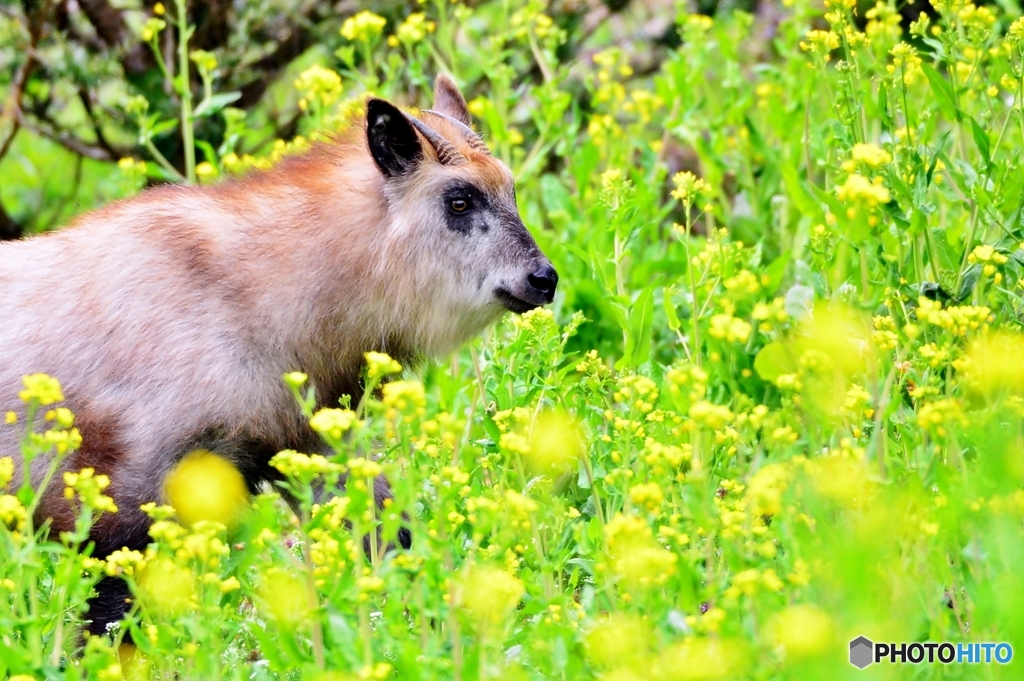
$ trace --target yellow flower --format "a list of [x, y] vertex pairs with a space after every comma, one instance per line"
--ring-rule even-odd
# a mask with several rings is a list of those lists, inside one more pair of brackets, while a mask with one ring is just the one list
[[578, 426], [568, 415], [561, 412], [546, 410], [539, 415], [529, 432], [525, 449], [521, 452], [524, 462], [531, 473], [536, 474], [558, 476], [575, 468], [583, 451], [582, 443]]
[[745, 321], [727, 314], [718, 314], [712, 316], [710, 322], [709, 335], [716, 339], [725, 340], [731, 343], [745, 343], [749, 338], [752, 328], [750, 324]]
[[811, 30], [806, 33], [805, 40], [799, 43], [800, 48], [804, 51], [814, 55], [820, 56], [825, 61], [829, 61], [831, 52], [839, 47], [839, 36], [831, 31], [817, 30]]
[[882, 178], [878, 177], [870, 180], [856, 173], [851, 173], [845, 183], [836, 188], [837, 197], [841, 200], [850, 203], [861, 204], [870, 209], [889, 202], [891, 197], [889, 191], [882, 184]]
[[673, 182], [676, 188], [672, 191], [671, 195], [682, 203], [688, 208], [692, 205], [699, 196], [706, 195], [711, 192], [711, 187], [707, 182], [688, 171], [677, 172], [673, 177]]
[[907, 43], [901, 42], [894, 47], [890, 52], [893, 59], [892, 64], [887, 66], [887, 71], [891, 74], [895, 75], [898, 70], [900, 73], [900, 78], [904, 84], [911, 84], [914, 80], [917, 74], [921, 72], [921, 66], [922, 60], [917, 54], [916, 49]]
[[992, 245], [982, 244], [975, 247], [968, 257], [968, 261], [972, 264], [979, 263], [990, 263], [998, 265], [1004, 264], [1009, 260], [1007, 256], [996, 251]]
[[323, 67], [318, 64], [314, 64], [301, 73], [294, 83], [297, 91], [303, 99], [316, 102], [324, 106], [329, 106], [340, 98], [343, 90], [341, 77], [337, 72]]
[[624, 199], [632, 190], [632, 182], [626, 177], [621, 168], [609, 168], [601, 174], [601, 198], [604, 203], [614, 209], [618, 207]]
[[14, 471], [14, 462], [12, 457], [2, 457], [0, 460], [0, 489], [4, 488], [9, 484], [13, 477]]
[[380, 475], [383, 471], [381, 465], [374, 461], [360, 457], [348, 459], [347, 466], [351, 475], [356, 478], [372, 478]]
[[421, 12], [409, 15], [397, 29], [395, 35], [400, 42], [408, 45], [412, 45], [421, 41], [425, 38], [428, 33], [432, 33], [435, 29], [435, 22], [426, 20], [426, 14]]
[[728, 407], [724, 405], [717, 405], [705, 400], [702, 400], [692, 405], [688, 411], [689, 417], [695, 421], [704, 425], [711, 430], [715, 431], [720, 430], [726, 425], [732, 422], [734, 415]]
[[370, 379], [375, 379], [387, 375], [400, 373], [403, 370], [401, 364], [385, 353], [377, 352], [366, 352], [364, 355], [367, 366], [367, 374]]
[[303, 454], [290, 450], [283, 450], [270, 459], [270, 464], [287, 477], [293, 478], [305, 484], [309, 483], [318, 476], [335, 474], [339, 474], [344, 470], [341, 465], [330, 461], [320, 454], [309, 455]]
[[463, 572], [458, 581], [457, 604], [469, 621], [481, 631], [485, 632], [494, 627], [503, 625], [515, 609], [525, 592], [525, 587], [523, 582], [500, 567], [488, 565], [471, 565]]
[[653, 482], [637, 484], [630, 488], [629, 493], [630, 499], [633, 504], [644, 508], [649, 511], [654, 512], [658, 510], [664, 502], [664, 495], [662, 490], [658, 483]]
[[195, 50], [190, 53], [190, 58], [197, 66], [200, 70], [209, 73], [213, 72], [217, 67], [217, 60], [214, 54], [205, 50]]
[[602, 617], [586, 635], [584, 642], [588, 661], [597, 667], [605, 669], [626, 667], [641, 670], [645, 664], [649, 664], [649, 656], [654, 638], [650, 623], [639, 615], [620, 612], [610, 612], [607, 617]]
[[24, 388], [19, 394], [19, 399], [27, 403], [36, 400], [40, 406], [45, 406], [65, 400], [58, 380], [41, 373], [24, 376], [22, 380]]
[[178, 564], [169, 558], [159, 557], [143, 565], [138, 574], [137, 580], [140, 602], [144, 608], [162, 617], [178, 617], [197, 608], [196, 598], [197, 582], [195, 573], [187, 567]]
[[628, 588], [642, 588], [663, 584], [676, 572], [677, 556], [661, 546], [655, 541], [652, 530], [645, 520], [639, 516], [617, 513], [604, 528], [605, 541], [609, 567], [614, 575]]
[[859, 162], [863, 163], [873, 168], [877, 168], [891, 162], [892, 158], [891, 154], [877, 145], [873, 144], [856, 143], [853, 148], [851, 154], [853, 160]]
[[293, 630], [309, 622], [313, 607], [308, 597], [306, 583], [300, 575], [282, 567], [273, 566], [263, 570], [259, 577], [257, 587], [258, 607], [275, 625], [283, 629]]
[[782, 494], [787, 487], [790, 475], [789, 469], [782, 464], [770, 463], [760, 468], [750, 479], [747, 484], [746, 496], [750, 503], [751, 512], [756, 516], [772, 516], [778, 514], [782, 508]]
[[84, 505], [102, 512], [116, 513], [118, 509], [112, 499], [102, 493], [110, 484], [109, 476], [103, 475], [96, 475], [93, 468], [84, 468], [79, 473], [69, 472], [64, 472], [63, 477], [66, 486], [64, 492], [65, 499], [72, 500], [76, 493]]
[[120, 576], [122, 575], [133, 576], [145, 566], [145, 557], [140, 551], [122, 548], [111, 553], [106, 559], [104, 566], [104, 572], [109, 576]]
[[200, 182], [210, 182], [218, 176], [219, 172], [216, 166], [208, 162], [205, 161], [198, 164], [195, 169], [195, 172]]
[[393, 417], [398, 411], [410, 417], [413, 413], [422, 415], [426, 404], [426, 398], [423, 384], [418, 381], [395, 381], [382, 386], [382, 402], [391, 412]]
[[239, 521], [248, 504], [248, 488], [242, 475], [230, 461], [205, 450], [194, 450], [185, 456], [167, 476], [164, 482], [164, 490], [167, 500], [174, 508], [178, 517], [184, 525], [191, 527], [202, 521], [216, 521], [230, 528]]
[[7, 494], [9, 495], [0, 495], [0, 522], [8, 527], [15, 530], [20, 530], [24, 525], [27, 519], [27, 514], [26, 510], [16, 496]]
[[386, 24], [386, 19], [368, 10], [364, 10], [345, 20], [340, 30], [341, 35], [349, 41], [360, 41], [369, 42], [380, 36]]
[[325, 408], [316, 412], [310, 420], [310, 427], [332, 444], [340, 443], [346, 432], [360, 425], [359, 419], [352, 410], [336, 408]]

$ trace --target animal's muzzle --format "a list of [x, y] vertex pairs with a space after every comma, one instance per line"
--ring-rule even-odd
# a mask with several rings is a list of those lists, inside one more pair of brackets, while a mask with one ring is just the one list
[[553, 301], [558, 281], [558, 276], [557, 272], [549, 262], [544, 262], [533, 272], [527, 276], [527, 280], [528, 290], [538, 298], [544, 301], [545, 304]]

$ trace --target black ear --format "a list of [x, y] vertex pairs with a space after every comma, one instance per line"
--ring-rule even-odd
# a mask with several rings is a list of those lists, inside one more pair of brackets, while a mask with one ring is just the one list
[[451, 117], [471, 127], [471, 116], [465, 100], [458, 87], [451, 78], [443, 74], [439, 74], [435, 81], [434, 92], [434, 109]]
[[370, 99], [367, 106], [367, 140], [372, 157], [383, 174], [388, 177], [398, 176], [406, 173], [413, 169], [423, 157], [423, 151], [415, 130], [401, 111], [388, 102], [378, 99]]

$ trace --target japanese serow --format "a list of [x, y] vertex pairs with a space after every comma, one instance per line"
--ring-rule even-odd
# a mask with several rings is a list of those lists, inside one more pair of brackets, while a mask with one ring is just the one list
[[[365, 122], [263, 172], [211, 186], [162, 186], [85, 215], [58, 232], [0, 246], [0, 411], [15, 409], [23, 374], [42, 372], [59, 378], [83, 442], [61, 465], [61, 471], [90, 467], [112, 480], [108, 492], [121, 510], [101, 516], [93, 531], [94, 555], [103, 556], [121, 547], [144, 548], [150, 520], [138, 509], [144, 502], [161, 501], [164, 477], [187, 452], [201, 447], [231, 460], [253, 490], [275, 476], [267, 461], [282, 448], [309, 451], [321, 448], [281, 378], [288, 371], [306, 372], [322, 406], [336, 406], [343, 395], [360, 396], [364, 351], [386, 352], [403, 362], [446, 354], [510, 310], [519, 314], [552, 301], [559, 277], [519, 218], [512, 174], [472, 130], [465, 99], [451, 80], [441, 75], [435, 83], [435, 108], [412, 117], [380, 98], [367, 101]], [[89, 608], [90, 631], [100, 632], [123, 615], [127, 593], [124, 582], [107, 579]], [[51, 485], [38, 513], [57, 532], [73, 528], [73, 511], [57, 485]], [[0, 426], [0, 456], [18, 452], [18, 429]], [[49, 462], [41, 457], [29, 472], [37, 485]], [[378, 485], [378, 502], [390, 492]]]

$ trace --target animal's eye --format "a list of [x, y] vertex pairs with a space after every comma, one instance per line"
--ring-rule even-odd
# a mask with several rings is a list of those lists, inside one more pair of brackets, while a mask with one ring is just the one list
[[450, 208], [453, 213], [460, 214], [465, 213], [469, 209], [470, 205], [468, 200], [460, 198], [450, 200]]

